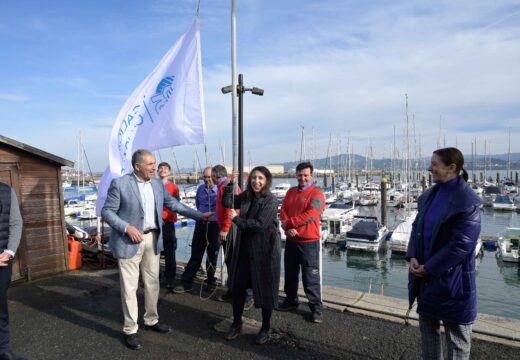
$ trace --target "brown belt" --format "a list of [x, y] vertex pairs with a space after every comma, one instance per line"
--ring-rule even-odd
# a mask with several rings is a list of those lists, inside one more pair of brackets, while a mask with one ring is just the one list
[[149, 230], [145, 230], [144, 233], [145, 234], [147, 234], [151, 232], [156, 232], [159, 230], [157, 229], [147, 229]]

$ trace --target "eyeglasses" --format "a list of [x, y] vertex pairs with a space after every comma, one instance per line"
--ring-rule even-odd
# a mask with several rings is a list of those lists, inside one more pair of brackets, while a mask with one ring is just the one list
[[211, 176], [203, 176], [203, 178], [211, 178]]

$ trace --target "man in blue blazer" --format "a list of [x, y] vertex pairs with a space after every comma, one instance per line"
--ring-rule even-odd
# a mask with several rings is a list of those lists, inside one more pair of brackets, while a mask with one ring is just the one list
[[102, 212], [102, 217], [112, 228], [109, 246], [118, 261], [124, 320], [123, 332], [126, 336], [125, 342], [128, 347], [135, 350], [142, 348], [137, 334], [138, 328], [138, 309], [136, 292], [138, 288], [140, 272], [144, 286], [145, 307], [144, 320], [145, 329], [165, 333], [172, 331], [169, 326], [159, 322], [157, 307], [160, 286], [159, 281], [160, 261], [160, 254], [163, 249], [163, 239], [161, 231], [163, 206], [171, 210], [196, 220], [208, 221], [211, 216], [210, 212], [203, 214], [186, 206], [170, 195], [160, 180], [155, 178], [156, 164], [154, 155], [149, 150], [139, 149], [132, 156], [132, 164], [134, 172], [112, 180]]

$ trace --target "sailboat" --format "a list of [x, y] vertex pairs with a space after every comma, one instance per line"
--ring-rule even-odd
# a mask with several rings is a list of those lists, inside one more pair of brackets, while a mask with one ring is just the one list
[[409, 181], [410, 177], [410, 165], [408, 127], [409, 127], [408, 116], [408, 98], [406, 94], [406, 126], [407, 126], [405, 134], [406, 151], [405, 168], [405, 177], [407, 186], [403, 189], [405, 193], [404, 200], [405, 198], [404, 208], [399, 211], [397, 215], [398, 224], [394, 230], [390, 238], [390, 248], [393, 253], [405, 253], [407, 250], [409, 240], [412, 229], [412, 225], [417, 215], [417, 210], [411, 210], [410, 201], [411, 198], [410, 193]]

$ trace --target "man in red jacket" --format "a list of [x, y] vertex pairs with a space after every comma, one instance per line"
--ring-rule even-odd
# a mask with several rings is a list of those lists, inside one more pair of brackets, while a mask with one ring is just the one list
[[[232, 210], [225, 208], [222, 204], [222, 200], [224, 189], [229, 182], [226, 169], [222, 164], [213, 166], [211, 174], [213, 182], [217, 185], [216, 209], [217, 221], [219, 225], [219, 238], [224, 250], [226, 266], [229, 272], [231, 268], [231, 263], [233, 248], [233, 240], [236, 235], [236, 231], [230, 217]], [[248, 288], [244, 307], [247, 311], [253, 306], [252, 290]], [[231, 294], [229, 290], [223, 295], [218, 297], [218, 301], [231, 301]], [[241, 193], [241, 189], [237, 185], [237, 195]]]
[[286, 297], [277, 310], [286, 311], [297, 309], [299, 301], [297, 295], [300, 267], [302, 272], [302, 278], [304, 290], [309, 302], [309, 306], [312, 313], [312, 323], [322, 323], [322, 307], [319, 263], [320, 247], [320, 216], [325, 206], [325, 200], [323, 195], [317, 188], [312, 178], [313, 172], [313, 165], [308, 162], [302, 162], [296, 168], [298, 186], [290, 189], [284, 198], [280, 212], [280, 219], [287, 238], [284, 255], [285, 281], [284, 289]]
[[[175, 285], [176, 273], [176, 256], [177, 240], [175, 232], [175, 223], [177, 220], [177, 214], [167, 208], [163, 208], [162, 216], [163, 222], [162, 227], [165, 258], [165, 264], [164, 279], [167, 289], [173, 289]], [[171, 166], [166, 162], [161, 162], [158, 166], [157, 172], [166, 189], [171, 195], [179, 200], [179, 189], [169, 178], [171, 174]]]

